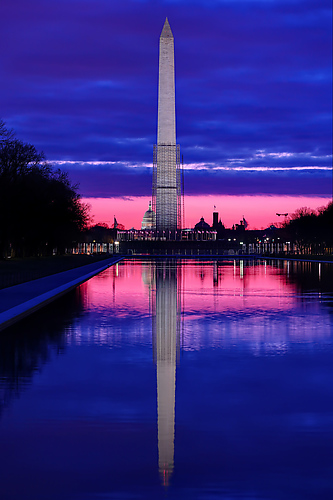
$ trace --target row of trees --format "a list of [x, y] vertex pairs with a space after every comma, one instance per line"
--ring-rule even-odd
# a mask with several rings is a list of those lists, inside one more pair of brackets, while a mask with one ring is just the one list
[[288, 240], [295, 244], [300, 254], [323, 254], [327, 253], [331, 254], [333, 249], [333, 202], [330, 202], [328, 205], [317, 210], [313, 210], [308, 208], [301, 208], [296, 211], [283, 226], [283, 233], [284, 239]]
[[25, 143], [15, 138], [13, 132], [6, 127], [4, 122], [0, 119], [0, 256], [25, 256], [48, 255], [56, 248], [58, 253], [63, 253], [66, 247], [71, 247], [73, 243], [78, 237], [81, 231], [86, 228], [89, 220], [88, 207], [83, 204], [77, 191], [77, 186], [71, 184], [67, 174], [59, 170], [55, 170], [46, 161], [43, 153], [39, 153], [33, 145]]

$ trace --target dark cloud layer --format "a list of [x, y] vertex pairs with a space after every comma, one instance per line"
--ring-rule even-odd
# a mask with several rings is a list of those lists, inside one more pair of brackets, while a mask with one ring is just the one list
[[[168, 15], [175, 36], [176, 62], [177, 133], [186, 164], [209, 164], [217, 166], [286, 167], [285, 175], [258, 172], [249, 189], [259, 192], [289, 192], [293, 190], [306, 194], [332, 193], [329, 173], [310, 172], [295, 175], [289, 168], [307, 166], [331, 166], [331, 4], [326, 0], [153, 1], [117, 0], [4, 0], [1, 6], [0, 25], [0, 115], [17, 133], [20, 138], [35, 144], [51, 160], [94, 160], [119, 162], [106, 170], [100, 166], [73, 170], [72, 174], [86, 193], [96, 189], [94, 195], [106, 191], [106, 181], [121, 191], [148, 191], [150, 170], [128, 171], [121, 162], [151, 163], [152, 145], [156, 140], [158, 41], [164, 18]], [[246, 192], [246, 177], [222, 171], [217, 175], [224, 181], [214, 182], [214, 173], [198, 170], [188, 174], [187, 189], [200, 193], [205, 189]]]

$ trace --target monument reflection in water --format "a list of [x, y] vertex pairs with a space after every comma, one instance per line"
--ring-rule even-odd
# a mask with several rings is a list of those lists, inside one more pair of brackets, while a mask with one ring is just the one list
[[[257, 266], [252, 262], [234, 261], [219, 266], [217, 261], [194, 265], [194, 273], [207, 290], [207, 277], [211, 288], [218, 293], [213, 295], [215, 304], [211, 311], [212, 315], [219, 300], [224, 304], [224, 309], [231, 320], [224, 318], [225, 324], [219, 324], [219, 335], [226, 346], [247, 337], [250, 350], [256, 353], [272, 353], [272, 349], [278, 354], [285, 351], [294, 342], [311, 342], [321, 341], [323, 332], [315, 328], [311, 321], [307, 324], [299, 321], [300, 330], [294, 328], [292, 315], [285, 321], [286, 335], [279, 319], [268, 322], [262, 317], [260, 326], [255, 319], [260, 309], [272, 311], [272, 300], [274, 296], [278, 300], [274, 305], [278, 317], [285, 311], [292, 310], [295, 306], [294, 289], [305, 287], [305, 297], [310, 289], [312, 298], [314, 289], [330, 291], [322, 280], [321, 265], [315, 266], [303, 263], [276, 262], [274, 281], [270, 282], [271, 267], [268, 275], [266, 261], [261, 267], [266, 287], [266, 297], [262, 288], [263, 281], [259, 280], [259, 289], [252, 279], [257, 280]], [[188, 314], [201, 305], [209, 311], [212, 305], [210, 293], [207, 301], [206, 293], [202, 290], [199, 306], [197, 294], [187, 296], [187, 306], [182, 299], [185, 285], [186, 264], [175, 260], [151, 263], [147, 266], [143, 263], [143, 275], [146, 281], [149, 274], [152, 323], [152, 341], [154, 362], [156, 366], [157, 388], [158, 462], [161, 481], [165, 487], [169, 486], [174, 467], [175, 423], [176, 371], [180, 356], [181, 337], [183, 350], [201, 347], [202, 340], [198, 340], [198, 327], [192, 328]], [[249, 307], [245, 318], [239, 318], [244, 312], [240, 306]], [[242, 304], [232, 304], [236, 295], [242, 300]], [[246, 304], [246, 296], [252, 296], [253, 304]], [[187, 281], [193, 283], [193, 276], [187, 272]], [[214, 334], [209, 342], [214, 343]], [[275, 280], [279, 275], [281, 282]], [[325, 274], [326, 282], [329, 277]]]
[[176, 362], [179, 358], [180, 334], [180, 296], [177, 285], [180, 278], [180, 269], [176, 263], [164, 262], [155, 267], [155, 289], [153, 293], [152, 307], [153, 323], [153, 351], [157, 369], [157, 395], [159, 471], [164, 485], [167, 486], [174, 467], [174, 444], [175, 410], [176, 366]]
[[333, 399], [333, 272], [331, 264], [234, 260], [144, 260], [140, 262], [133, 259], [114, 266], [83, 284], [77, 290], [2, 333], [0, 342], [0, 500], [60, 500], [89, 500], [101, 498], [189, 499], [218, 498], [255, 498], [299, 500], [314, 498], [332, 498]]

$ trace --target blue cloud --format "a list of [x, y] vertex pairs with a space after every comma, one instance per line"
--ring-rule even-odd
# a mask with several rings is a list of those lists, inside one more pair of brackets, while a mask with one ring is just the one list
[[[26, 0], [14, 0], [3, 7], [0, 23], [0, 45], [7, 48], [0, 53], [0, 107], [3, 119], [16, 131], [19, 138], [34, 144], [51, 160], [94, 160], [143, 165], [152, 162], [152, 145], [156, 142], [157, 98], [158, 40], [165, 16], [169, 17], [175, 37], [176, 65], [177, 134], [186, 163], [210, 163], [214, 165], [268, 167], [331, 166], [332, 130], [331, 63], [331, 7], [326, 0], [224, 1], [148, 1], [62, 0], [54, 3], [43, 0], [30, 0], [28, 9]], [[328, 173], [304, 173], [306, 180], [295, 184], [293, 188], [308, 191], [312, 184], [314, 192], [323, 192]], [[110, 171], [121, 186], [127, 184], [129, 191], [144, 191], [141, 181], [112, 164]], [[258, 185], [267, 192], [272, 184], [267, 174], [256, 172], [261, 176]], [[71, 169], [71, 174], [85, 187], [87, 173]], [[96, 193], [106, 191], [103, 179], [98, 174], [99, 184], [95, 181]], [[265, 156], [256, 156], [258, 151], [265, 151]], [[121, 182], [122, 171], [128, 178]], [[287, 171], [293, 185], [292, 171]], [[192, 172], [193, 179], [197, 179], [198, 173]], [[284, 188], [276, 182], [276, 190]]]

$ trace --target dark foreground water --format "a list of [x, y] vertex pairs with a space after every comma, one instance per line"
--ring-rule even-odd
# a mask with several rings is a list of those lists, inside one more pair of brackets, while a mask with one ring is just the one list
[[0, 335], [0, 496], [1, 500], [186, 499], [332, 499], [333, 492], [333, 265], [286, 263], [161, 261], [121, 263], [95, 277], [64, 298]]

